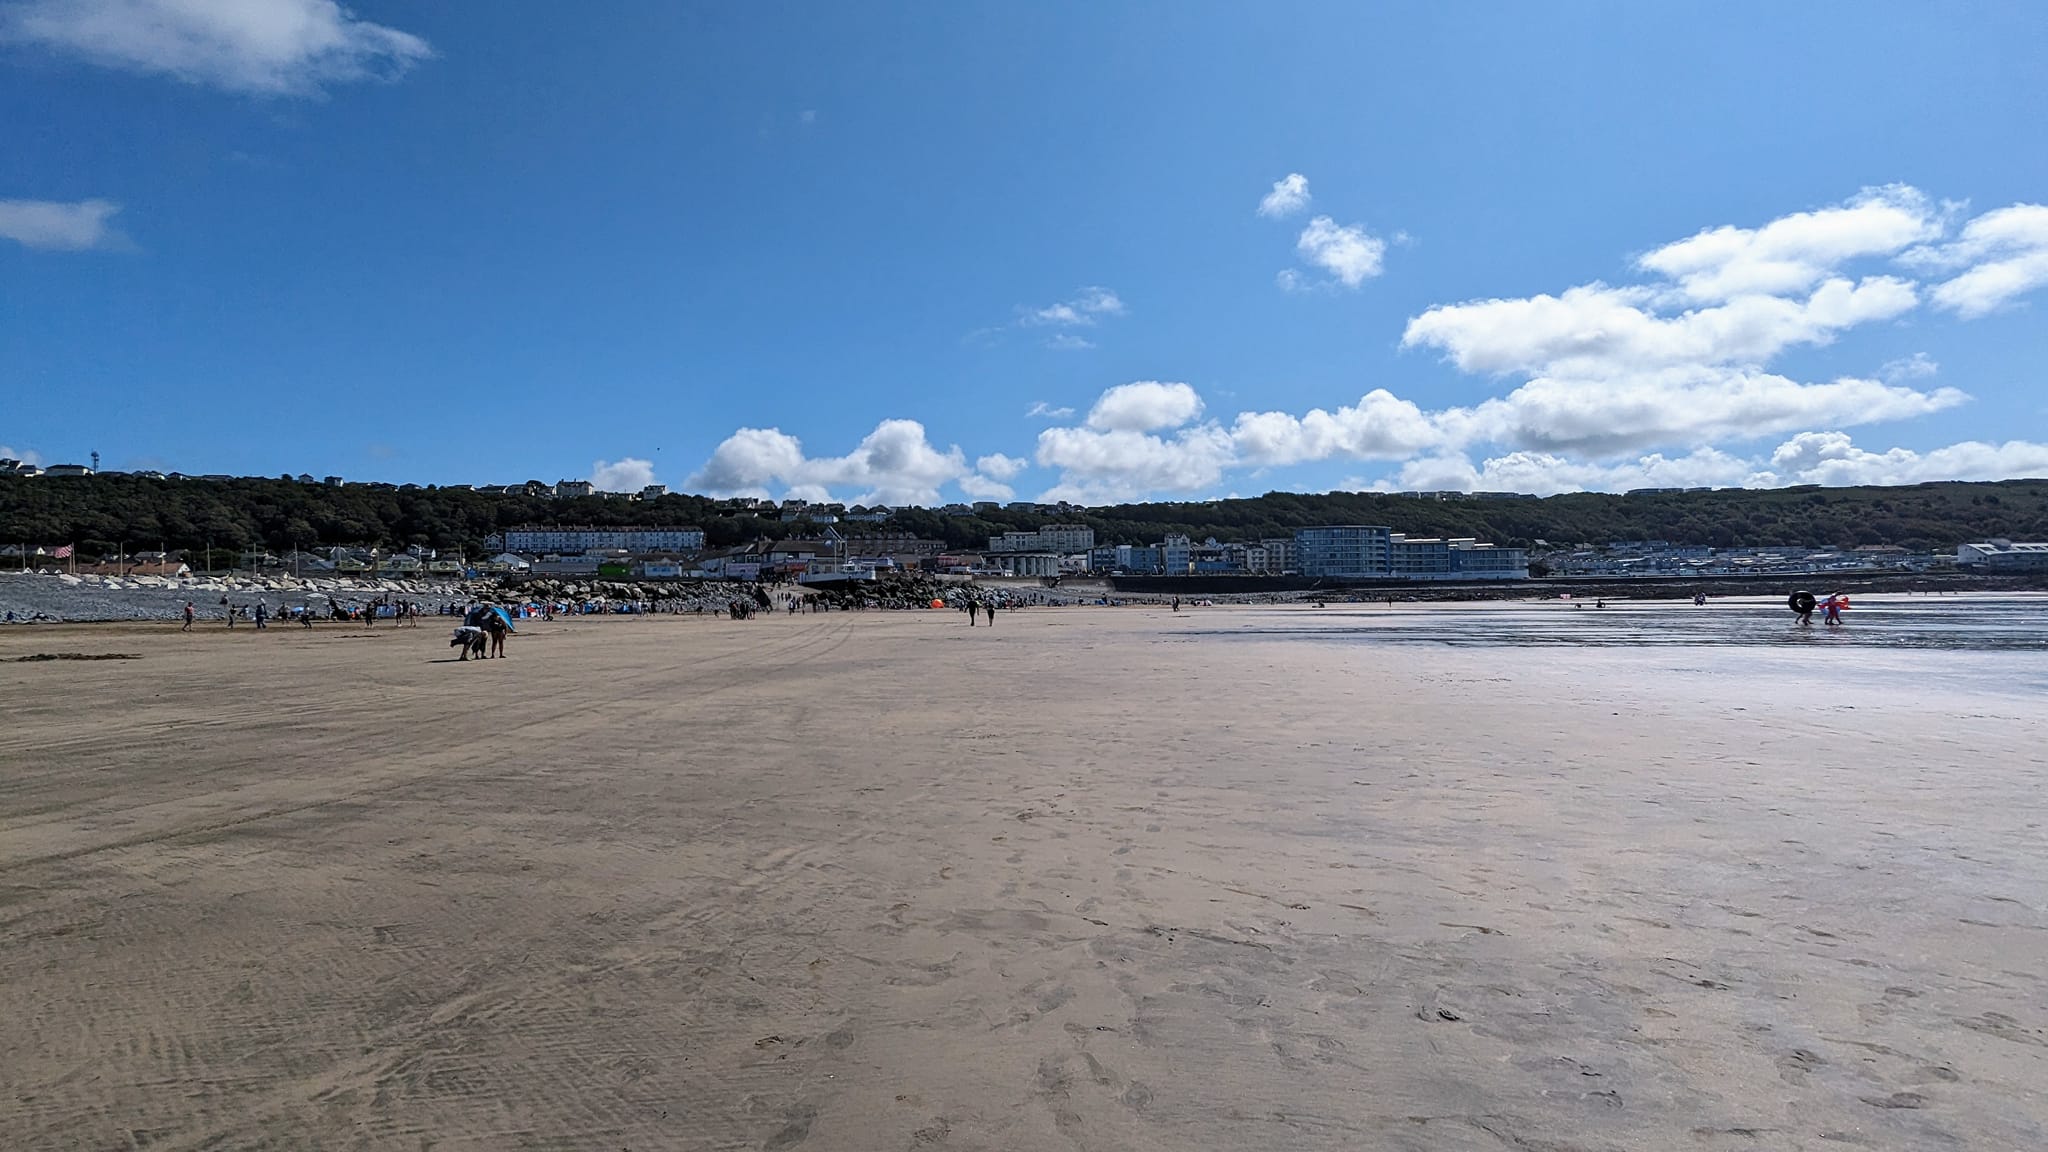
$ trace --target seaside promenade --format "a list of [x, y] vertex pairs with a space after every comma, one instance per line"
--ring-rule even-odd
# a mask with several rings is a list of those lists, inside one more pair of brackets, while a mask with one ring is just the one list
[[[1500, 1150], [2048, 1148], [2048, 714], [2048, 654], [1830, 644], [1627, 643], [1497, 646], [1464, 624], [1477, 608], [1031, 609], [972, 630], [953, 612], [524, 621], [506, 660], [456, 665], [442, 629], [189, 634], [161, 624], [0, 630], [0, 1021], [0, 1143], [18, 1149], [1362, 1149]], [[1588, 609], [1555, 626], [1619, 627]], [[1470, 644], [1418, 642], [1434, 622]], [[18, 661], [59, 652], [135, 659]]]

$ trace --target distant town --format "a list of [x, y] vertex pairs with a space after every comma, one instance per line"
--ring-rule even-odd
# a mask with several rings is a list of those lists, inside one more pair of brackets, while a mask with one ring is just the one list
[[[703, 527], [530, 523], [487, 535], [479, 555], [453, 554], [421, 545], [395, 549], [334, 545], [275, 552], [260, 548], [126, 550], [82, 559], [70, 543], [0, 543], [0, 568], [40, 569], [62, 559], [72, 570], [167, 575], [220, 566], [310, 574], [448, 577], [511, 575], [637, 579], [778, 580], [852, 571], [880, 577], [896, 572], [1051, 578], [1084, 575], [1143, 577], [1245, 576], [1344, 581], [1516, 581], [1534, 577], [1689, 578], [1885, 571], [2048, 571], [2048, 544], [1986, 538], [1935, 551], [1888, 544], [1799, 547], [1710, 546], [1651, 539], [1562, 544], [1540, 539], [1513, 545], [1464, 536], [1411, 534], [1373, 523], [1314, 525], [1256, 539], [1228, 540], [1167, 532], [1148, 543], [1100, 542], [1089, 524], [1060, 522], [992, 533], [975, 549], [898, 528], [910, 513], [953, 518], [1078, 516], [1090, 510], [1068, 503], [963, 501], [929, 508], [735, 496], [707, 502], [713, 517], [751, 517], [790, 526], [796, 535], [710, 548]], [[277, 479], [306, 486], [404, 492], [442, 491], [555, 500], [655, 501], [671, 495], [665, 485], [649, 485], [633, 493], [602, 492], [585, 480], [489, 485], [389, 484], [301, 474]], [[250, 479], [223, 475], [101, 471], [94, 463], [38, 465], [0, 458], [0, 476], [53, 478], [126, 476], [170, 482]], [[1535, 500], [1514, 493], [1404, 492], [1400, 497], [1431, 501]], [[1656, 489], [1629, 495], [1662, 495], [1694, 490]]]

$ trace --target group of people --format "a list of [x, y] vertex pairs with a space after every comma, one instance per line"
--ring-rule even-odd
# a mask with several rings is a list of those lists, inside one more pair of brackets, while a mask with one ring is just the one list
[[1789, 601], [1799, 627], [1810, 626], [1814, 612], [1819, 611], [1822, 615], [1824, 624], [1828, 626], [1840, 626], [1843, 622], [1842, 613], [1850, 607], [1849, 600], [1845, 594], [1839, 592], [1828, 595], [1825, 599], [1816, 599], [1809, 593], [1795, 593]]
[[[420, 603], [408, 600], [394, 600], [387, 596], [359, 604], [350, 604], [330, 599], [326, 612], [328, 618], [335, 621], [361, 621], [366, 626], [373, 626], [379, 615], [389, 615], [400, 626], [417, 627], [425, 609]], [[318, 614], [310, 602], [296, 606], [280, 603], [274, 613], [261, 598], [250, 604], [235, 604], [224, 594], [218, 604], [227, 627], [231, 629], [239, 622], [250, 623], [256, 630], [267, 630], [270, 620], [293, 620], [310, 630]], [[188, 600], [183, 606], [181, 631], [192, 631], [197, 619], [196, 605]], [[443, 615], [458, 615], [460, 610], [452, 606], [443, 606], [433, 611]]]
[[506, 657], [506, 638], [513, 628], [505, 613], [493, 605], [474, 603], [462, 615], [463, 623], [453, 631], [450, 646], [461, 649], [460, 661]]
[[969, 598], [966, 602], [965, 608], [969, 618], [970, 626], [974, 626], [977, 620], [977, 616], [982, 613], [986, 614], [988, 626], [992, 627], [995, 621], [998, 604], [997, 600], [993, 598]]

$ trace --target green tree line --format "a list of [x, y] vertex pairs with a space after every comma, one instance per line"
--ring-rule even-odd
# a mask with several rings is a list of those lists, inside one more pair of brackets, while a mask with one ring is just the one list
[[[1125, 504], [1062, 514], [1001, 507], [958, 517], [933, 510], [899, 510], [887, 525], [840, 525], [849, 536], [883, 527], [973, 550], [1003, 531], [1077, 522], [1092, 526], [1103, 543], [1153, 543], [1170, 532], [1229, 541], [1288, 536], [1298, 527], [1338, 523], [1384, 524], [1412, 535], [1470, 536], [1502, 544], [1569, 544], [1644, 538], [1720, 546], [1899, 545], [1916, 549], [1947, 549], [1964, 540], [1997, 537], [2048, 540], [2048, 479], [1989, 483], [1936, 483], [1902, 487], [1808, 488], [1620, 495], [1581, 493], [1534, 499], [1427, 500], [1373, 493], [1273, 493], [1251, 498], [1195, 502]], [[702, 526], [712, 547], [815, 533], [817, 525], [722, 510], [712, 498], [677, 494], [642, 501], [598, 496], [569, 499], [490, 494], [455, 488], [309, 485], [280, 479], [165, 480], [102, 474], [89, 477], [0, 477], [0, 540], [41, 545], [71, 543], [90, 555], [154, 548], [283, 549], [354, 545], [393, 549], [416, 545], [477, 556], [489, 536], [524, 523]]]

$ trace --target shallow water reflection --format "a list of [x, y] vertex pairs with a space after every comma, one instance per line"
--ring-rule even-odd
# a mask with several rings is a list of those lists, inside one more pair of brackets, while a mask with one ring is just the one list
[[2048, 651], [2048, 595], [1855, 596], [1841, 626], [1827, 626], [1816, 613], [1813, 624], [1801, 628], [1782, 601], [1753, 598], [1715, 600], [1702, 607], [1669, 601], [1610, 601], [1604, 609], [1585, 601], [1370, 605], [1353, 604], [1270, 610], [1238, 627], [1198, 628], [1195, 634], [1221, 636], [1300, 636], [1326, 640], [1344, 638], [1376, 643], [1470, 646], [1827, 646], [1968, 651]]

